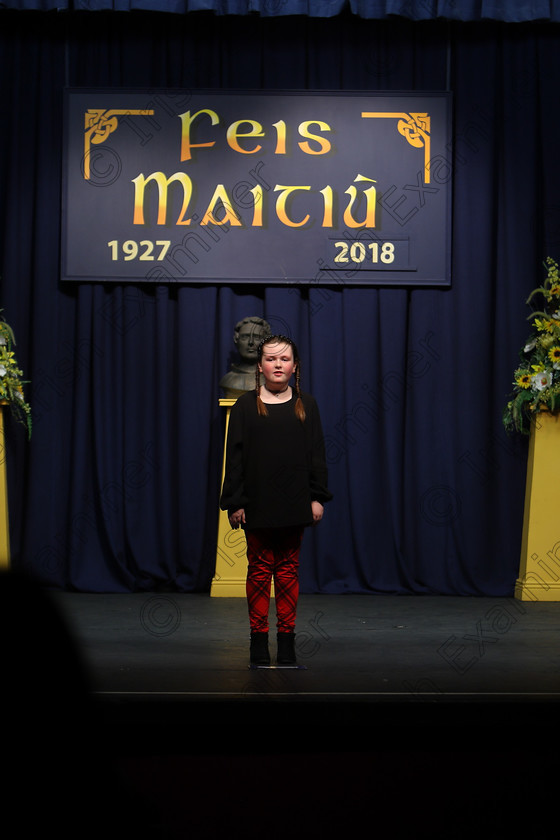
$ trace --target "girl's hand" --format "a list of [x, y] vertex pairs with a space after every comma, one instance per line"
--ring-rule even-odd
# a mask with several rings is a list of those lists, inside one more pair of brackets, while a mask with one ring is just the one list
[[229, 521], [233, 529], [237, 529], [241, 524], [245, 524], [245, 512], [243, 508], [236, 511], [229, 516]]
[[323, 516], [324, 506], [316, 500], [311, 503], [313, 520], [314, 524], [320, 522]]

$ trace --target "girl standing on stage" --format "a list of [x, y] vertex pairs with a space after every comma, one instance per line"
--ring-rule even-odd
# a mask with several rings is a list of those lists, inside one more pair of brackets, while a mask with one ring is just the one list
[[[300, 391], [300, 358], [294, 342], [281, 334], [264, 338], [259, 346], [255, 389], [240, 396], [231, 410], [226, 451], [226, 466], [220, 506], [227, 511], [232, 528], [242, 527], [246, 534], [248, 566], [246, 586], [251, 634], [250, 660], [253, 665], [270, 665], [268, 641], [271, 582], [274, 577], [277, 624], [277, 664], [295, 666], [295, 622], [299, 590], [298, 575], [299, 552], [305, 527], [321, 522], [325, 503], [333, 497], [327, 487], [327, 471], [320, 415], [315, 398]], [[295, 375], [294, 387], [289, 383]]]

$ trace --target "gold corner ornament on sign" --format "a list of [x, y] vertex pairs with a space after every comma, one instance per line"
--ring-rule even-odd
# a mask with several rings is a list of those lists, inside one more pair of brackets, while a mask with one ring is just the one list
[[84, 137], [84, 152], [83, 167], [84, 179], [89, 180], [90, 176], [91, 150], [91, 145], [98, 145], [104, 143], [107, 139], [118, 127], [117, 116], [145, 116], [154, 114], [154, 110], [149, 110], [113, 109], [109, 110], [101, 109], [88, 109], [85, 114]]
[[402, 136], [407, 140], [409, 144], [416, 148], [420, 148], [424, 147], [424, 180], [426, 184], [430, 183], [430, 165], [429, 165], [431, 153], [430, 148], [430, 116], [426, 113], [382, 112], [362, 112], [362, 118], [393, 118], [398, 119], [397, 129]]

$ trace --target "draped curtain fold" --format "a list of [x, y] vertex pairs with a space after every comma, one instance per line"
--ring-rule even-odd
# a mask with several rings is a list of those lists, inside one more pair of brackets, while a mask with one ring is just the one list
[[323, 18], [333, 17], [349, 9], [353, 14], [366, 19], [384, 19], [395, 16], [414, 21], [421, 21], [441, 19], [463, 21], [494, 20], [515, 23], [534, 21], [560, 22], [560, 0], [214, 0], [1, 0], [0, 8], [39, 11], [112, 11], [116, 12], [147, 11], [181, 14], [196, 12], [213, 12], [218, 15], [245, 15], [256, 14], [266, 17], [290, 16], [299, 15]]
[[[296, 338], [301, 352], [303, 387], [317, 397], [322, 413], [333, 500], [320, 527], [309, 532], [303, 545], [302, 591], [510, 596], [518, 573], [527, 443], [504, 435], [500, 417], [526, 330], [526, 296], [541, 280], [543, 259], [560, 251], [556, 138], [559, 134], [555, 71], [559, 42], [555, 28], [542, 24], [513, 28], [495, 22], [469, 26], [441, 21], [362, 20], [349, 9], [335, 18], [307, 18], [296, 26], [289, 17], [135, 14], [57, 15], [3, 11], [0, 35], [0, 71], [4, 86], [5, 125], [0, 137], [0, 304], [16, 333], [18, 361], [31, 381], [28, 392], [35, 414], [32, 440], [8, 422], [8, 464], [14, 565], [25, 567], [48, 586], [86, 591], [208, 591], [214, 568], [224, 418], [218, 406], [218, 383], [232, 361], [232, 327], [246, 315], [259, 315]], [[63, 86], [397, 90], [453, 90], [454, 106], [452, 288], [415, 290], [302, 287], [61, 284], [59, 256]]]

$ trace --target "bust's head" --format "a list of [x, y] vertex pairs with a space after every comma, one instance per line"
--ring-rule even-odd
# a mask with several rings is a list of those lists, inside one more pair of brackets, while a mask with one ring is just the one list
[[239, 354], [244, 363], [256, 364], [257, 360], [257, 351], [260, 343], [265, 337], [271, 333], [270, 325], [262, 318], [255, 316], [243, 318], [235, 327], [234, 336], [234, 343]]

